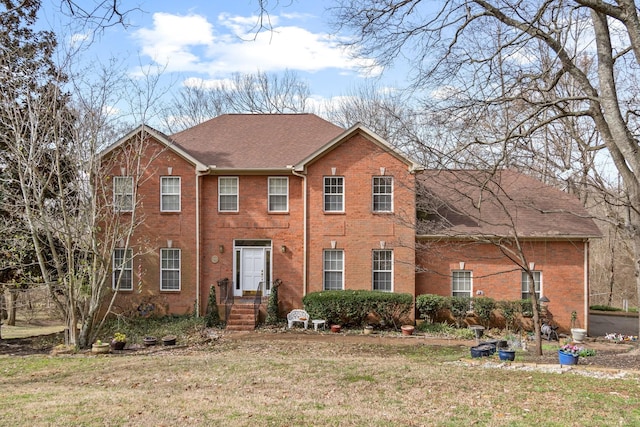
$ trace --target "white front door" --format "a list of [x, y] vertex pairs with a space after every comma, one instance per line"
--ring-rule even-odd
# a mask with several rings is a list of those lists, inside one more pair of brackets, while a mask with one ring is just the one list
[[265, 291], [264, 289], [260, 289], [260, 283], [264, 281], [265, 269], [265, 248], [242, 248], [241, 251], [240, 278], [241, 291], [239, 297], [246, 293], [253, 294], [259, 290]]

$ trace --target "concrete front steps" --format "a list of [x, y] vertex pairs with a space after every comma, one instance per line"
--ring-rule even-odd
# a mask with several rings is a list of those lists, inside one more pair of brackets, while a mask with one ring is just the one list
[[226, 327], [226, 331], [254, 331], [257, 323], [256, 312], [256, 308], [254, 304], [250, 304], [234, 303], [231, 308], [229, 316], [227, 320]]

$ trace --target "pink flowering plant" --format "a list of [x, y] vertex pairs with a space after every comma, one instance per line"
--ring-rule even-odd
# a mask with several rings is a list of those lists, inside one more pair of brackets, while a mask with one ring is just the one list
[[560, 349], [563, 353], [570, 354], [574, 356], [579, 356], [582, 351], [583, 351], [583, 347], [578, 346], [573, 344], [564, 344]]

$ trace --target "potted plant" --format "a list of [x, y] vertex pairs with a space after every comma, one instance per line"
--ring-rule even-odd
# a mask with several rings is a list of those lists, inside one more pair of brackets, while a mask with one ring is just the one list
[[115, 350], [123, 350], [126, 344], [126, 336], [125, 334], [120, 332], [116, 332], [111, 342], [111, 347]]
[[562, 365], [573, 365], [577, 364], [580, 353], [584, 348], [577, 346], [573, 344], [565, 344], [558, 350], [559, 362]]
[[92, 352], [98, 354], [109, 353], [110, 349], [110, 344], [108, 343], [104, 343], [100, 340], [98, 340], [93, 344], [92, 345]]

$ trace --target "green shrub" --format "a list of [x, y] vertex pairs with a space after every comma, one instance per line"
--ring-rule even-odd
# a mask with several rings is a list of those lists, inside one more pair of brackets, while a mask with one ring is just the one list
[[470, 308], [471, 298], [464, 296], [450, 296], [452, 297], [447, 297], [448, 303], [447, 305], [451, 313], [455, 319], [458, 327], [465, 327], [465, 319]]
[[207, 304], [205, 319], [205, 323], [207, 327], [211, 327], [218, 326], [221, 322], [217, 302], [215, 286], [213, 284], [210, 288], [210, 292]]
[[403, 294], [363, 290], [340, 290], [336, 291], [324, 291], [307, 294], [303, 299], [304, 308], [312, 318], [326, 319], [328, 323], [357, 326], [364, 324], [369, 314], [377, 315], [382, 320], [389, 324], [397, 325], [401, 318], [409, 313], [413, 304], [413, 298], [411, 294]]
[[496, 303], [497, 308], [501, 313], [505, 320], [507, 330], [515, 330], [516, 326], [516, 317], [520, 310], [520, 304], [514, 301], [503, 300]]
[[419, 314], [419, 318], [425, 320], [430, 323], [434, 323], [438, 311], [447, 307], [446, 297], [440, 295], [430, 294], [423, 294], [416, 297], [416, 308]]
[[622, 311], [622, 309], [615, 307], [604, 305], [593, 305], [589, 307], [591, 310], [602, 311]]
[[279, 311], [278, 304], [279, 306], [278, 295], [278, 284], [273, 285], [269, 296], [266, 313], [265, 323], [268, 325], [276, 325], [279, 321]]
[[520, 300], [517, 300], [516, 303], [519, 307], [519, 312], [522, 316], [526, 317], [530, 317], [533, 316], [533, 310], [532, 303], [531, 299], [524, 299]]
[[496, 302], [494, 299], [487, 297], [475, 297], [472, 301], [473, 310], [480, 320], [480, 322], [485, 328], [489, 328], [491, 319], [491, 315], [493, 311], [496, 307]]

